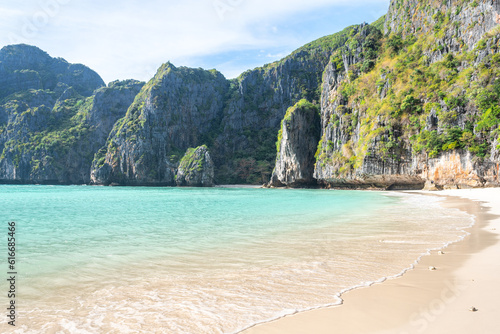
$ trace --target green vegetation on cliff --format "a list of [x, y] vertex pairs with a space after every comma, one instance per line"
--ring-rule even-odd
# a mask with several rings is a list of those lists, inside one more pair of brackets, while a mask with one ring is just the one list
[[204, 150], [208, 150], [207, 145], [203, 145], [197, 148], [188, 148], [188, 149], [185, 154], [182, 158], [179, 163], [179, 168], [181, 168], [185, 170], [187, 174], [192, 173], [196, 171], [202, 171], [202, 170], [204, 166], [204, 157], [200, 156], [196, 156], [195, 153], [199, 148], [203, 148]]
[[287, 109], [287, 111], [281, 124], [276, 143], [276, 149], [278, 154], [280, 153], [283, 131], [283, 127], [289, 126], [289, 122], [291, 118], [293, 113], [300, 111], [304, 113], [309, 113], [320, 114], [318, 106], [313, 104], [305, 99], [301, 99], [301, 100], [291, 107]]
[[[244, 73], [238, 78], [231, 81], [225, 113], [227, 117], [234, 117], [236, 104], [238, 106], [241, 123], [248, 124], [241, 127], [236, 123], [230, 130], [224, 122], [228, 119], [221, 119], [226, 129], [221, 129], [221, 133], [211, 149], [214, 154], [214, 161], [217, 167], [215, 172], [217, 183], [241, 183], [260, 184], [267, 183], [272, 172], [276, 158], [276, 135], [279, 131], [281, 122], [288, 108], [304, 98], [319, 107], [324, 69], [332, 57], [336, 57], [339, 67], [343, 68], [342, 61], [342, 52], [345, 48], [346, 43], [351, 42], [352, 47], [357, 47], [360, 25], [355, 25], [347, 28], [337, 33], [323, 37], [305, 45], [281, 60]], [[222, 156], [218, 153], [219, 141], [226, 141], [225, 145], [232, 148], [223, 150], [227, 153]], [[372, 31], [379, 34], [377, 29]]]
[[[400, 35], [391, 34], [385, 38], [382, 51], [373, 70], [351, 82], [343, 82], [344, 94], [348, 100], [347, 107], [356, 111], [357, 117], [351, 121], [351, 125], [361, 124], [358, 143], [350, 146], [357, 157], [358, 167], [367, 153], [366, 149], [376, 142], [377, 153], [381, 156], [394, 155], [397, 148], [410, 144], [415, 153], [425, 152], [432, 158], [442, 152], [461, 148], [469, 150], [477, 156], [483, 158], [488, 155], [493, 141], [499, 137], [500, 59], [497, 53], [480, 59], [479, 52], [482, 44], [488, 44], [492, 49], [498, 46], [492, 42], [497, 32], [492, 32], [479, 42], [475, 49], [454, 54], [449, 52], [442, 59], [432, 62], [428, 54], [434, 52], [429, 40], [433, 40], [433, 36], [424, 35], [417, 38], [410, 36], [403, 39]], [[433, 116], [440, 121], [436, 125], [428, 122]], [[382, 93], [385, 86], [390, 87]]]
[[443, 1], [392, 0], [388, 13], [373, 23], [351, 26], [339, 32], [308, 43], [281, 60], [243, 73], [237, 79], [227, 80], [218, 71], [177, 67], [169, 62], [161, 66], [154, 77], [144, 86], [136, 82], [115, 82], [104, 88], [101, 79], [90, 69], [55, 58], [36, 48], [23, 45], [4, 47], [0, 53], [0, 180], [72, 182], [88, 182], [91, 172], [95, 177], [92, 182], [107, 184], [115, 182], [134, 185], [174, 185], [177, 170], [192, 154], [190, 147], [202, 147], [210, 151], [217, 183], [267, 183], [277, 160], [284, 127], [295, 110], [308, 109], [321, 115], [321, 138], [316, 148], [314, 178], [328, 182], [358, 182], [367, 175], [422, 175], [431, 165], [430, 159], [443, 157], [450, 152], [466, 153], [474, 165], [497, 175], [489, 166], [498, 162], [500, 137], [500, 70], [498, 9], [489, 2], [458, 0]]
[[[414, 176], [429, 168], [429, 159], [437, 158], [448, 152], [469, 152], [475, 164], [483, 164], [479, 173], [484, 173], [498, 157], [500, 128], [500, 59], [499, 52], [500, 29], [496, 23], [495, 9], [481, 13], [486, 7], [471, 6], [468, 1], [452, 1], [448, 2], [404, 0], [394, 0], [384, 22], [380, 20], [374, 22], [373, 28], [385, 28], [385, 35], [373, 39], [376, 52], [367, 67], [367, 52], [360, 52], [351, 63], [346, 62], [346, 50], [341, 50], [342, 57], [332, 61], [337, 74], [343, 70], [338, 65], [341, 59], [350, 72], [328, 91], [330, 99], [322, 113], [328, 118], [324, 119], [323, 136], [318, 147], [317, 158], [318, 178], [334, 183], [335, 179], [361, 181], [366, 176], [396, 174]], [[473, 21], [477, 14], [484, 18], [481, 22]], [[484, 182], [482, 174], [477, 176], [479, 184]], [[472, 22], [466, 26], [462, 22]]]

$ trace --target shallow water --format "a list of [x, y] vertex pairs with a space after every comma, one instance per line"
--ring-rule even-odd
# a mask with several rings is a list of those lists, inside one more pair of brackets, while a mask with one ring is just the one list
[[[1, 217], [6, 237], [8, 221], [16, 221], [18, 288], [16, 303], [18, 307], [17, 332], [108, 333], [232, 333], [257, 323], [302, 310], [338, 303], [340, 291], [399, 274], [428, 249], [441, 247], [464, 236], [463, 229], [471, 224], [473, 218], [459, 211], [441, 208], [436, 198], [427, 196], [361, 191], [247, 189], [229, 188], [127, 188], [68, 186], [0, 186]], [[6, 293], [1, 292], [0, 303], [7, 305]], [[1, 279], [0, 291], [7, 291], [6, 281]], [[7, 325], [3, 322], [0, 326], [2, 333]]]

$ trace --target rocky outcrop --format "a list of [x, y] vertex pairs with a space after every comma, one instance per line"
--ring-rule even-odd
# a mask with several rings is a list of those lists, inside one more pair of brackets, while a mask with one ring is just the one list
[[341, 48], [348, 39], [350, 34], [358, 26], [351, 26], [340, 32], [314, 41], [302, 47], [280, 61], [269, 64], [244, 73], [236, 79], [232, 80], [221, 123], [220, 132], [212, 143], [208, 142], [216, 168], [216, 179], [221, 183], [246, 183], [263, 184], [269, 181], [276, 157], [275, 138], [280, 128], [280, 124], [288, 108], [304, 98], [317, 104], [320, 98], [320, 88], [322, 80], [322, 74], [334, 50]]
[[341, 47], [354, 27], [350, 27], [343, 32], [313, 42], [301, 48], [282, 60], [244, 73], [237, 79], [227, 80], [215, 70], [208, 71], [178, 67], [166, 63], [139, 95], [125, 118], [116, 125], [108, 140], [107, 152], [95, 158], [105, 162], [93, 168], [94, 182], [106, 184], [113, 183], [132, 185], [175, 185], [174, 176], [179, 160], [188, 147], [207, 145], [214, 160], [216, 179], [219, 183], [263, 183], [269, 180], [275, 158], [275, 138], [287, 109], [304, 97], [312, 101], [319, 101], [318, 89], [323, 71], [333, 50]]
[[[332, 60], [325, 70], [321, 100], [322, 134], [314, 176], [322, 186], [330, 187], [401, 189], [420, 189], [427, 182], [427, 188], [470, 187], [498, 185], [498, 152], [496, 136], [484, 131], [489, 127], [495, 127], [496, 121], [484, 119], [499, 98], [494, 91], [492, 76], [487, 80], [477, 80], [479, 73], [485, 73], [484, 68], [495, 66], [490, 57], [498, 52], [498, 1], [464, 3], [460, 1], [435, 2], [424, 6], [419, 1], [392, 1], [385, 19], [385, 32], [388, 36], [385, 47], [390, 56], [380, 54], [378, 64], [370, 74], [359, 73], [359, 79], [354, 81], [339, 70], [338, 62]], [[468, 98], [464, 96], [477, 96], [467, 86], [439, 84], [442, 79], [453, 83], [462, 71], [469, 72], [476, 88], [488, 96], [488, 103], [484, 105], [481, 99]], [[348, 58], [352, 69], [360, 68], [364, 61], [350, 52], [351, 57], [341, 56], [345, 63]], [[448, 71], [444, 78], [432, 79], [428, 74], [438, 69]], [[439, 94], [430, 94], [429, 86], [431, 82], [440, 88]], [[405, 77], [403, 67], [413, 71], [409, 79]], [[389, 64], [390, 59], [396, 66]]]
[[[272, 186], [309, 186], [316, 183], [324, 187], [404, 189], [423, 188], [470, 187], [498, 185], [498, 165], [500, 157], [500, 56], [499, 1], [438, 1], [423, 3], [416, 0], [392, 0], [388, 14], [371, 25], [361, 24], [309, 43], [281, 60], [244, 73], [236, 79], [227, 80], [217, 71], [176, 67], [170, 63], [164, 64], [146, 85], [133, 81], [112, 83], [104, 89], [102, 80], [90, 69], [51, 57], [39, 49], [23, 45], [5, 47], [0, 52], [0, 179], [7, 182], [83, 183], [133, 185], [208, 185], [210, 177], [190, 172], [206, 166], [213, 159], [214, 183], [267, 183], [272, 176]], [[205, 147], [211, 151], [202, 165], [179, 167], [182, 156], [192, 156], [192, 147]], [[312, 105], [320, 107], [319, 120], [314, 115]], [[276, 157], [275, 138], [279, 131], [280, 135]], [[301, 106], [303, 99], [312, 102], [307, 107]], [[315, 124], [319, 124], [319, 138], [316, 132]]]
[[176, 182], [177, 186], [202, 187], [210, 187], [214, 185], [214, 166], [206, 145], [195, 148], [189, 148], [179, 164], [176, 177]]
[[35, 47], [26, 45], [12, 45], [0, 49], [0, 152], [0, 183], [25, 183], [78, 184], [90, 182], [90, 167], [93, 156], [104, 143], [114, 123], [123, 116], [142, 84], [136, 81], [115, 82], [106, 88], [102, 79], [94, 71], [80, 64], [71, 64], [60, 58], [52, 58], [45, 52]]
[[496, 186], [500, 183], [499, 174], [499, 162], [474, 161], [474, 157], [470, 152], [464, 151], [450, 151], [442, 154], [439, 158], [431, 159], [426, 163], [421, 165], [421, 171], [420, 176], [424, 179], [430, 181], [433, 185], [439, 189], [454, 188], [472, 188], [492, 186]]
[[269, 185], [273, 187], [279, 187], [283, 186], [294, 187], [300, 187], [313, 186], [317, 183], [313, 176], [315, 163], [315, 158], [314, 156], [320, 136], [320, 120], [319, 111], [317, 107], [304, 99], [300, 101], [288, 110], [282, 122], [278, 137], [277, 147], [278, 151], [274, 170]]

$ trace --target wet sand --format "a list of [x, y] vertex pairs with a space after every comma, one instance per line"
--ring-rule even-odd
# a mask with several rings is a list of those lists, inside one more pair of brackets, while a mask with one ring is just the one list
[[498, 313], [500, 306], [500, 245], [498, 235], [500, 231], [500, 188], [449, 190], [431, 194], [447, 197], [443, 205], [452, 208], [458, 208], [476, 216], [476, 224], [467, 231], [471, 234], [463, 240], [453, 244], [442, 250], [443, 254], [433, 250], [429, 256], [423, 256], [417, 266], [401, 277], [387, 280], [382, 283], [350, 291], [342, 295], [344, 305], [299, 313], [268, 323], [257, 325], [242, 332], [246, 334], [268, 334], [343, 333], [393, 333], [402, 334], [425, 333], [496, 333], [500, 324]]

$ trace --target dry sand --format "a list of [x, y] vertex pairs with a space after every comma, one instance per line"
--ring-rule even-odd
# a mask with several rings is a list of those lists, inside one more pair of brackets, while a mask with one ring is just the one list
[[[444, 206], [457, 207], [477, 216], [476, 223], [468, 232], [472, 233], [462, 241], [445, 248], [442, 255], [435, 251], [429, 256], [424, 256], [416, 267], [399, 278], [388, 280], [382, 283], [351, 291], [343, 295], [344, 302], [342, 306], [321, 309], [300, 313], [271, 322], [255, 326], [242, 332], [246, 334], [313, 334], [388, 333], [405, 334], [422, 333], [443, 334], [452, 333], [456, 334], [465, 333], [469, 334], [500, 333], [500, 243], [498, 243], [500, 228], [500, 188], [464, 190], [447, 190], [434, 194], [447, 197]], [[470, 311], [473, 306], [478, 311]], [[428, 270], [433, 266], [437, 270]]]

